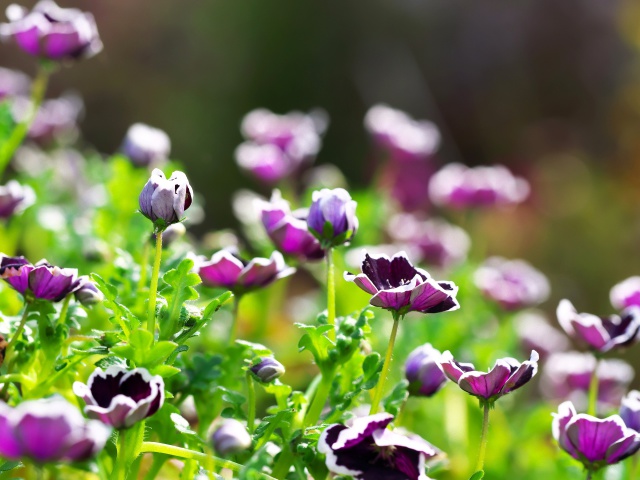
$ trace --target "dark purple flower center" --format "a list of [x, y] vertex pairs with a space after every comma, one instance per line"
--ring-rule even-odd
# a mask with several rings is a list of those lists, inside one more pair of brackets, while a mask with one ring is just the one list
[[149, 397], [152, 392], [151, 383], [145, 380], [142, 374], [136, 372], [120, 384], [120, 393], [131, 398], [135, 401], [138, 402]]
[[115, 375], [106, 375], [105, 377], [97, 376], [94, 378], [91, 386], [91, 392], [95, 401], [101, 407], [108, 408], [113, 398], [120, 393], [120, 382], [125, 373], [126, 372], [119, 372]]
[[399, 287], [409, 284], [417, 274], [424, 280], [427, 280], [426, 276], [416, 270], [406, 257], [400, 256], [394, 257], [390, 260], [384, 257], [376, 258], [372, 258], [367, 254], [362, 265], [362, 271], [380, 291]]

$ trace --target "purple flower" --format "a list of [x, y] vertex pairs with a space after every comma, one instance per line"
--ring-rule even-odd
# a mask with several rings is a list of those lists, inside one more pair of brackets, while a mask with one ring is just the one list
[[20, 185], [16, 180], [11, 180], [4, 186], [0, 186], [0, 218], [7, 219], [15, 215], [20, 213], [27, 208], [35, 203], [35, 194], [32, 188], [27, 185]]
[[563, 402], [558, 409], [558, 413], [553, 415], [552, 431], [561, 448], [578, 460], [590, 471], [596, 471], [605, 466], [617, 463], [634, 454], [640, 447], [640, 434], [626, 426], [621, 417], [616, 415], [601, 419], [585, 414], [577, 414], [575, 407], [571, 402]]
[[104, 299], [104, 295], [90, 279], [88, 276], [82, 276], [78, 278], [79, 285], [74, 294], [75, 298], [84, 306], [89, 307], [101, 303]]
[[83, 461], [93, 457], [102, 450], [112, 430], [98, 421], [85, 420], [76, 408], [60, 396], [44, 399], [26, 401], [14, 408], [0, 402], [0, 456], [13, 460], [27, 458], [39, 464], [64, 461], [68, 462]]
[[257, 363], [250, 367], [250, 370], [260, 382], [269, 383], [282, 376], [285, 372], [284, 366], [273, 357], [262, 357]]
[[252, 440], [245, 426], [237, 420], [229, 418], [223, 420], [221, 424], [217, 427], [211, 436], [210, 441], [215, 452], [219, 455], [225, 457], [232, 454], [239, 453], [246, 450], [251, 446]]
[[615, 285], [610, 292], [610, 300], [613, 307], [619, 310], [634, 306], [640, 307], [640, 276], [633, 276]]
[[409, 245], [418, 253], [420, 260], [430, 266], [445, 268], [464, 261], [470, 247], [470, 238], [464, 230], [441, 219], [422, 220], [412, 214], [404, 213], [393, 216], [388, 224], [387, 231], [390, 237], [397, 243]]
[[394, 418], [386, 412], [364, 417], [356, 418], [351, 427], [340, 424], [334, 424], [327, 427], [318, 440], [318, 451], [326, 456], [325, 462], [330, 472], [343, 475], [349, 475], [358, 480], [426, 480], [425, 461], [438, 455], [441, 451], [417, 435], [405, 435], [386, 428]]
[[122, 153], [130, 159], [135, 165], [143, 167], [151, 165], [159, 165], [167, 161], [171, 150], [171, 144], [169, 136], [161, 130], [142, 123], [135, 123], [129, 127], [122, 144], [121, 149]]
[[[57, 141], [73, 139], [77, 133], [78, 128], [77, 123], [84, 109], [82, 100], [77, 94], [66, 94], [58, 98], [46, 100], [41, 104], [29, 129], [28, 137], [41, 145], [49, 145]], [[24, 97], [19, 97], [13, 102], [12, 111], [14, 117], [17, 122], [23, 122], [27, 117], [31, 109], [31, 101]]]
[[287, 255], [292, 256], [302, 261], [323, 259], [326, 252], [321, 248], [320, 243], [308, 229], [306, 219], [306, 212], [297, 211], [292, 214], [288, 202], [281, 198], [279, 192], [275, 190], [270, 202], [258, 202], [261, 210], [261, 219], [267, 234], [278, 250]]
[[313, 192], [311, 206], [308, 213], [307, 222], [310, 231], [327, 247], [340, 245], [349, 241], [355, 234], [358, 228], [358, 220], [356, 216], [356, 202], [352, 200], [348, 192], [340, 187], [332, 190], [324, 189]]
[[567, 350], [569, 347], [569, 341], [566, 336], [560, 331], [552, 327], [541, 313], [530, 311], [524, 311], [517, 316], [514, 320], [516, 327], [516, 331], [521, 343], [523, 351], [527, 351], [536, 350], [539, 354], [541, 359], [546, 359], [553, 353]]
[[522, 202], [529, 195], [529, 186], [525, 179], [513, 176], [509, 170], [502, 166], [487, 166], [470, 168], [458, 163], [453, 163], [447, 165], [433, 175], [429, 184], [429, 195], [434, 204], [455, 208], [462, 208], [516, 204]]
[[423, 120], [415, 120], [404, 112], [384, 105], [375, 105], [369, 109], [364, 120], [365, 127], [372, 136], [376, 143], [389, 152], [393, 160], [407, 161], [424, 160], [433, 155], [439, 146], [441, 139], [440, 132], [434, 123]]
[[403, 315], [410, 311], [418, 311], [424, 313], [436, 313], [457, 310], [460, 306], [456, 299], [458, 288], [453, 282], [433, 280], [426, 271], [413, 266], [404, 252], [399, 252], [391, 258], [385, 255], [371, 256], [365, 253], [365, 259], [362, 264], [362, 273], [357, 275], [345, 272], [344, 276], [345, 280], [353, 282], [365, 291], [373, 295], [370, 301], [371, 305], [395, 311]]
[[619, 414], [626, 426], [640, 433], [640, 391], [636, 390], [631, 390], [622, 400]]
[[0, 25], [0, 36], [13, 39], [21, 49], [31, 55], [52, 60], [59, 60], [85, 58], [90, 57], [101, 51], [102, 47], [93, 15], [73, 8], [60, 8], [52, 0], [40, 0], [30, 12], [26, 8], [13, 4], [7, 8], [7, 16], [10, 23]]
[[520, 363], [515, 359], [509, 357], [497, 360], [494, 366], [488, 373], [476, 371], [474, 365], [469, 363], [460, 363], [454, 360], [451, 352], [447, 351], [442, 354], [440, 363], [442, 370], [448, 378], [458, 384], [460, 388], [470, 394], [486, 401], [493, 402], [499, 398], [521, 387], [532, 379], [537, 374], [539, 357], [537, 351], [532, 351], [529, 360]]
[[474, 280], [476, 285], [486, 297], [496, 302], [505, 310], [513, 310], [537, 305], [548, 298], [550, 288], [547, 278], [539, 271], [523, 260], [508, 260], [501, 257], [491, 257], [484, 262], [474, 274]]
[[598, 411], [607, 411], [618, 406], [622, 398], [634, 376], [634, 370], [629, 364], [619, 359], [605, 359], [598, 361], [591, 353], [571, 352], [559, 352], [551, 354], [545, 362], [540, 383], [542, 392], [545, 397], [555, 401], [562, 400], [570, 400], [580, 408], [586, 408], [588, 401], [588, 394], [592, 373], [597, 364], [598, 390]]
[[168, 226], [181, 221], [185, 211], [191, 206], [193, 197], [193, 191], [186, 176], [183, 172], [177, 171], [173, 172], [170, 178], [167, 180], [163, 172], [158, 169], [154, 169], [149, 180], [144, 187], [139, 197], [139, 202], [140, 212], [146, 217], [150, 219], [159, 230], [164, 230]]
[[409, 391], [411, 395], [431, 397], [441, 389], [446, 382], [446, 378], [439, 366], [439, 362], [441, 357], [441, 352], [435, 349], [431, 344], [427, 343], [411, 351], [405, 363], [405, 376], [409, 383]]
[[28, 76], [20, 72], [5, 68], [0, 67], [0, 101], [14, 97], [28, 94], [30, 84], [30, 80]]
[[259, 144], [252, 142], [244, 142], [236, 149], [235, 153], [236, 161], [239, 167], [248, 172], [256, 178], [261, 181], [268, 184], [274, 184], [291, 174], [293, 169], [297, 167], [286, 153], [275, 145], [271, 144]]
[[600, 352], [606, 352], [614, 348], [625, 347], [637, 341], [640, 328], [640, 307], [632, 307], [624, 311], [622, 316], [614, 315], [607, 317], [600, 317], [587, 313], [578, 313], [572, 303], [566, 299], [562, 299], [557, 308], [557, 315], [559, 323], [568, 335], [584, 343], [594, 350]]
[[77, 269], [61, 268], [49, 264], [43, 259], [35, 265], [30, 264], [24, 257], [10, 257], [4, 256], [0, 261], [0, 276], [27, 300], [38, 299], [48, 300], [56, 302], [61, 300], [79, 288], [80, 284]]
[[235, 256], [228, 250], [222, 250], [212, 255], [211, 260], [200, 263], [198, 267], [198, 272], [204, 284], [209, 286], [226, 288], [240, 295], [259, 288], [265, 287], [279, 279], [292, 275], [296, 269], [287, 266], [280, 252], [273, 252], [270, 258], [255, 258], [247, 262]]
[[86, 384], [75, 382], [73, 386], [74, 393], [86, 402], [85, 413], [91, 418], [96, 419], [117, 429], [127, 428], [142, 420], [153, 415], [160, 409], [164, 402], [164, 383], [161, 376], [152, 376], [145, 368], [138, 368], [130, 370], [116, 366], [110, 366], [105, 372], [98, 368], [92, 373]]

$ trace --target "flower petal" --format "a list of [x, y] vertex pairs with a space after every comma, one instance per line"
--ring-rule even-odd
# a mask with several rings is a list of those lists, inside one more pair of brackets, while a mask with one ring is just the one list
[[471, 394], [485, 399], [489, 399], [499, 394], [511, 374], [511, 369], [509, 365], [502, 360], [497, 360], [495, 365], [488, 373], [475, 371], [464, 373], [460, 378], [458, 382], [459, 386], [465, 391]]

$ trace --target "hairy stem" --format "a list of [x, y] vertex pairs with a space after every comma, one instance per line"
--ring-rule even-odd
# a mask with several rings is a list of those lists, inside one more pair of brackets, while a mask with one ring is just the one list
[[370, 411], [370, 415], [376, 414], [378, 410], [381, 399], [384, 392], [384, 388], [391, 363], [392, 355], [401, 316], [396, 312], [393, 313], [394, 322], [382, 369], [374, 394]]
[[488, 438], [487, 434], [488, 432], [490, 406], [488, 401], [484, 401], [483, 404], [484, 409], [482, 431], [481, 436], [480, 447], [476, 471], [482, 470], [484, 466], [484, 462]]
[[597, 411], [597, 404], [599, 383], [597, 373], [598, 368], [599, 360], [596, 360], [591, 376], [589, 389], [589, 393], [588, 414], [595, 416]]
[[255, 387], [253, 378], [250, 371], [247, 370], [246, 374], [247, 390], [248, 395], [247, 396], [247, 425], [249, 433], [253, 434], [254, 430], [256, 411]]
[[156, 234], [156, 244], [155, 255], [150, 287], [148, 307], [148, 321], [147, 328], [150, 333], [155, 336], [156, 324], [156, 308], [157, 294], [158, 280], [162, 254], [162, 232], [158, 231]]
[[[335, 294], [335, 276], [334, 253], [333, 248], [329, 248], [326, 253], [327, 269], [327, 324], [334, 326], [335, 324], [336, 313]], [[328, 331], [330, 340], [335, 340], [335, 328]]]

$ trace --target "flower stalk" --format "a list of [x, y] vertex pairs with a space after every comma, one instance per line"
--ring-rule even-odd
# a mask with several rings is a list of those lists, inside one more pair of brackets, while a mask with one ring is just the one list
[[396, 311], [392, 311], [394, 321], [390, 338], [386, 353], [384, 362], [378, 383], [375, 390], [369, 414], [372, 415], [377, 413], [384, 389], [391, 362], [393, 350], [397, 334], [399, 323], [403, 316]]
[[490, 405], [489, 401], [483, 400], [481, 403], [483, 407], [483, 421], [481, 437], [479, 453], [478, 460], [476, 467], [476, 471], [483, 470], [486, 451], [487, 444], [488, 440], [488, 431], [489, 421]]
[[[336, 311], [335, 294], [335, 276], [334, 253], [334, 248], [328, 248], [326, 253], [327, 269], [327, 323], [330, 325], [335, 326]], [[329, 331], [329, 337], [333, 342], [335, 339], [335, 327]]]
[[251, 373], [248, 369], [245, 375], [247, 384], [247, 410], [248, 408], [247, 417], [247, 427], [250, 434], [253, 434], [254, 430], [256, 412], [255, 389], [254, 381], [252, 377]]
[[597, 409], [597, 403], [599, 383], [597, 374], [598, 368], [599, 360], [596, 360], [593, 371], [592, 371], [590, 380], [588, 400], [588, 414], [595, 416]]
[[156, 324], [156, 308], [157, 294], [158, 280], [162, 254], [162, 231], [156, 231], [156, 243], [155, 254], [150, 287], [148, 307], [148, 319], [147, 328], [150, 333], [155, 336]]
[[16, 331], [10, 340], [6, 348], [5, 355], [5, 361], [9, 367], [9, 371], [11, 363], [11, 357], [13, 352], [13, 348], [17, 340], [21, 335], [23, 331], [28, 317], [29, 311], [30, 303], [26, 303], [20, 322]]
[[229, 345], [232, 345], [235, 341], [237, 337], [239, 310], [241, 295], [239, 294], [234, 294], [233, 300], [232, 317], [232, 321], [230, 330], [229, 335]]

